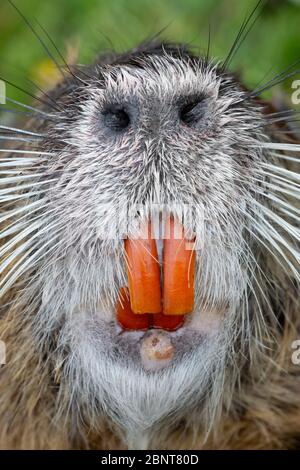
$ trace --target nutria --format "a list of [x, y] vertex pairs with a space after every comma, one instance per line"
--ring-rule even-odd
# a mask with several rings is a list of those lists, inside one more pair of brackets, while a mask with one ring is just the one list
[[[299, 143], [288, 122], [295, 121], [294, 113], [276, 110], [258, 97], [265, 88], [281, 81], [282, 75], [255, 90], [248, 90], [238, 77], [228, 71], [227, 62], [220, 64], [205, 56], [197, 56], [186, 47], [155, 40], [123, 54], [105, 54], [89, 66], [60, 67], [62, 78], [49, 92], [39, 93], [35, 104], [23, 108], [25, 115], [14, 127], [0, 126], [5, 140], [1, 152], [1, 291], [2, 299], [0, 337], [6, 343], [7, 363], [1, 369], [0, 418], [0, 448], [29, 449], [267, 449], [296, 448], [300, 441], [300, 369], [292, 360], [292, 344], [300, 336], [299, 241]], [[124, 240], [133, 236], [138, 223], [148, 217], [154, 206], [158, 216], [166, 212], [179, 218], [182, 207], [190, 207], [190, 216], [182, 221], [186, 231], [193, 232], [196, 246], [195, 307], [176, 331], [160, 329], [126, 331], [116, 322], [115, 308], [120, 290], [127, 282]], [[148, 347], [162, 346], [164, 363], [159, 368], [146, 367], [142, 357], [150, 358]]]

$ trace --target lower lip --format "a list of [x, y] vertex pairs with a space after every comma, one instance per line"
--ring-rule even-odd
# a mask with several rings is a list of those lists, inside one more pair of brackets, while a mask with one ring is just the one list
[[163, 313], [153, 314], [144, 314], [140, 315], [132, 312], [131, 308], [128, 288], [123, 288], [120, 292], [120, 297], [116, 308], [117, 314], [117, 320], [123, 331], [135, 331], [140, 330], [142, 334], [138, 346], [139, 354], [142, 366], [146, 371], [154, 372], [167, 367], [172, 363], [176, 352], [172, 337], [172, 333], [179, 329], [184, 325], [185, 319], [185, 315], [164, 315]]
[[174, 358], [176, 349], [175, 348], [170, 337], [170, 335], [161, 331], [154, 331], [147, 335], [143, 338], [140, 345], [140, 355], [142, 364], [144, 369], [150, 371], [155, 371], [164, 368], [170, 364]]
[[[161, 329], [154, 329], [152, 328], [146, 331], [131, 331], [118, 328], [118, 337], [123, 339], [122, 344], [127, 344], [125, 349], [127, 354], [130, 349], [129, 345], [133, 346], [134, 356], [141, 365], [144, 370], [148, 372], [154, 372], [167, 367], [171, 365], [178, 356], [178, 352], [182, 349], [185, 351], [189, 350], [190, 342], [185, 343], [182, 339], [185, 335], [185, 328], [182, 328], [177, 331], [165, 331]], [[181, 348], [178, 347], [180, 342]]]

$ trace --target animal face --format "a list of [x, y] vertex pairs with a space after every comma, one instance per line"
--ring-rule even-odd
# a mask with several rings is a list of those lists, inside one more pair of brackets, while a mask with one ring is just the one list
[[[232, 360], [232, 346], [237, 337], [250, 334], [251, 322], [247, 315], [249, 288], [252, 284], [255, 258], [251, 236], [253, 202], [261, 197], [257, 190], [262, 180], [261, 166], [265, 158], [262, 142], [267, 140], [262, 127], [262, 111], [233, 78], [205, 60], [169, 52], [167, 47], [147, 56], [134, 56], [125, 64], [97, 65], [70, 78], [52, 97], [57, 109], [45, 116], [46, 129], [39, 141], [41, 156], [34, 169], [39, 187], [33, 198], [38, 210], [28, 216], [33, 230], [30, 242], [34, 248], [29, 264], [36, 274], [30, 282], [25, 295], [35, 298], [34, 332], [40, 343], [46, 345], [56, 337], [57, 345], [52, 357], [63, 357], [62, 375], [72, 389], [72, 397], [83, 405], [88, 415], [108, 413], [126, 431], [129, 441], [136, 442], [140, 435], [147, 440], [153, 431], [172, 415], [174, 421], [182, 418], [188, 409], [195, 408], [206, 398], [210, 404], [204, 409], [213, 414], [225, 380], [225, 368]], [[180, 219], [186, 233], [195, 241], [196, 260], [194, 288], [195, 298], [193, 311], [186, 315], [183, 327], [174, 332], [162, 332], [166, 341], [171, 342], [174, 353], [168, 362], [155, 361], [148, 371], [141, 351], [151, 332], [122, 330], [116, 319], [116, 306], [121, 288], [128, 283], [123, 239], [134, 237], [140, 224], [147, 220], [161, 220], [162, 214]]]
[[[230, 391], [242, 370], [260, 350], [261, 337], [269, 338], [277, 320], [269, 301], [263, 291], [265, 280], [275, 282], [279, 262], [272, 275], [263, 255], [264, 247], [278, 260], [278, 241], [290, 247], [271, 224], [282, 221], [271, 216], [270, 201], [277, 199], [278, 184], [270, 181], [276, 172], [266, 117], [253, 96], [222, 68], [180, 50], [164, 45], [110, 61], [100, 61], [90, 67], [76, 70], [48, 95], [52, 105], [38, 110], [26, 131], [32, 140], [28, 147], [16, 215], [20, 214], [21, 233], [15, 241], [22, 243], [12, 259], [22, 255], [18, 264], [2, 281], [2, 289], [8, 289], [19, 277], [26, 283], [18, 298], [31, 322], [34, 341], [50, 361], [63, 390], [70, 390], [68, 406], [80, 408], [81, 415], [96, 426], [99, 420], [112, 420], [131, 447], [144, 447], [156, 442], [154, 436], [167, 436], [169, 431], [192, 414], [207, 432], [225, 398], [230, 401]], [[167, 274], [165, 257], [166, 245], [165, 227], [168, 220], [178, 221], [184, 232], [182, 241], [192, 240], [194, 271], [192, 282], [193, 307], [174, 323], [181, 328], [169, 328], [171, 320], [162, 314], [160, 321], [149, 311], [150, 323], [146, 327], [126, 329], [118, 318], [120, 292], [130, 284], [130, 268], [125, 247], [125, 240], [133, 241], [143, 224], [151, 224], [158, 265], [160, 289], [165, 293], [172, 269]], [[175, 303], [186, 297], [185, 288], [191, 261], [182, 280]], [[294, 270], [293, 261], [286, 259], [287, 269]], [[148, 274], [146, 268], [141, 279], [141, 289]], [[24, 179], [30, 178], [30, 184], [26, 186]], [[10, 187], [5, 194], [10, 197]]]

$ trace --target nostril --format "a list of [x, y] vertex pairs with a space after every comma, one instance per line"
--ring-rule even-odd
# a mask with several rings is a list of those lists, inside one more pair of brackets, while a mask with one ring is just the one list
[[118, 131], [122, 131], [128, 128], [131, 120], [129, 114], [126, 109], [120, 106], [111, 106], [103, 111], [104, 122], [106, 126], [107, 127], [111, 130], [118, 132]]
[[185, 125], [192, 126], [196, 125], [205, 115], [207, 107], [207, 103], [205, 99], [200, 98], [200, 99], [190, 101], [182, 106], [179, 110], [179, 115], [180, 119]]

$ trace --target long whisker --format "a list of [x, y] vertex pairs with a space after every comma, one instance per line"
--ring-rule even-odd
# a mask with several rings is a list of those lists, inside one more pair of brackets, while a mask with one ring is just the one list
[[[0, 185], [4, 186], [9, 184], [21, 182], [25, 180], [29, 180], [42, 177], [45, 175], [42, 173], [36, 173], [34, 174], [30, 174], [18, 176], [14, 176], [2, 178], [0, 178]], [[11, 189], [18, 189], [18, 187], [14, 188], [8, 188]], [[3, 172], [0, 172], [0, 176], [2, 173]]]
[[63, 110], [59, 107], [55, 106], [49, 102], [44, 100], [41, 98], [35, 95], [10, 81], [6, 79], [2, 76], [0, 76], [0, 80], [1, 80], [6, 83], [18, 90], [27, 95], [33, 99], [38, 101], [43, 104], [47, 107], [49, 107], [54, 110], [58, 112], [62, 111]]
[[270, 171], [260, 170], [260, 174], [265, 177], [268, 177], [274, 181], [278, 184], [288, 188], [292, 190], [298, 190], [300, 189], [300, 185], [296, 182], [283, 176], [281, 176]]
[[24, 191], [22, 190], [33, 188], [38, 186], [42, 186], [48, 184], [52, 182], [57, 182], [57, 179], [53, 178], [48, 180], [35, 182], [34, 183], [21, 185], [16, 188], [15, 187], [3, 189], [0, 190], [0, 198], [1, 200], [1, 196], [10, 194], [17, 189], [19, 191]]
[[[18, 244], [33, 232], [34, 232], [41, 227], [42, 222], [42, 220], [40, 224], [36, 222], [35, 224], [30, 224], [28, 221], [28, 225], [16, 235], [10, 239], [4, 244], [1, 246], [0, 253], [0, 257], [4, 256], [5, 254], [11, 250], [14, 246]], [[1, 273], [1, 268], [0, 271]]]
[[49, 102], [51, 102], [54, 107], [56, 107], [57, 104], [55, 100], [44, 90], [36, 83], [32, 80], [27, 78], [27, 82], [34, 86]]
[[3, 216], [0, 217], [0, 224], [11, 218], [12, 218], [18, 215], [23, 212], [27, 212], [27, 213], [33, 209], [34, 209], [43, 205], [45, 203], [41, 200], [37, 200], [37, 201], [32, 202], [16, 209], [10, 211], [6, 211]]
[[[247, 225], [245, 225], [245, 229], [257, 240], [259, 244], [263, 246], [282, 268], [285, 272], [288, 277], [291, 278], [291, 272], [300, 283], [300, 276], [299, 272], [292, 263], [286, 256], [275, 240], [273, 239], [272, 234], [268, 232], [266, 233], [260, 225], [250, 214], [245, 212], [244, 214], [246, 217], [251, 219], [252, 225], [257, 231], [260, 236], [259, 236]], [[282, 261], [277, 257], [276, 252], [280, 255]], [[270, 248], [270, 244], [275, 250], [275, 252]], [[267, 241], [264, 242], [261, 237], [261, 236]], [[286, 265], [285, 267], [284, 262]]]
[[[262, 182], [262, 180], [258, 178], [252, 177], [253, 182], [257, 181], [260, 185], [263, 183], [263, 185], [267, 188], [272, 189], [276, 194], [277, 192], [290, 196], [295, 199], [300, 200], [300, 198], [299, 191], [295, 190], [291, 187], [287, 185], [282, 187], [278, 186], [278, 184], [274, 184], [268, 181], [264, 181]], [[246, 180], [247, 184], [250, 181]], [[278, 180], [277, 183], [281, 183]]]
[[269, 113], [265, 116], [266, 118], [267, 119], [271, 119], [271, 121], [273, 117], [277, 117], [292, 116], [296, 116], [300, 114], [300, 111], [292, 110], [286, 109], [288, 110], [279, 111], [271, 113]]
[[[281, 211], [283, 209], [278, 206], [281, 206], [286, 209], [291, 217], [295, 217], [295, 214], [299, 214], [300, 216], [300, 210], [294, 206], [290, 204], [284, 200], [278, 197], [277, 197], [273, 194], [268, 192], [264, 192], [259, 190], [256, 190], [258, 194], [262, 195], [264, 197], [269, 199], [276, 204], [273, 205], [278, 209], [279, 207]], [[293, 215], [291, 211], [296, 212]]]
[[273, 153], [274, 157], [285, 160], [300, 163], [300, 157], [294, 157], [288, 156], [284, 154], [277, 153]]
[[15, 109], [9, 108], [5, 108], [1, 107], [0, 110], [0, 115], [1, 117], [1, 113], [12, 113], [18, 115], [30, 117], [34, 117], [37, 119], [44, 119], [40, 117], [39, 116], [37, 113], [35, 113], [28, 111], [23, 111]]
[[[294, 258], [299, 265], [300, 260], [300, 256], [299, 252], [295, 249], [287, 242], [285, 238], [280, 235], [271, 224], [267, 221], [265, 217], [263, 217], [256, 212], [255, 216], [260, 218], [267, 227], [268, 227], [269, 231], [266, 237], [270, 241], [272, 241], [273, 246], [276, 246], [277, 251], [284, 257], [285, 257], [284, 253], [281, 249], [277, 243], [275, 244], [276, 239], [281, 245], [285, 247], [288, 251]], [[295, 268], [291, 262], [290, 265], [297, 278], [300, 278], [300, 273]], [[256, 228], [260, 226], [259, 225], [255, 218], [253, 222]], [[260, 233], [263, 234], [262, 230]], [[288, 262], [288, 260], [285, 261]]]
[[[6, 96], [6, 101], [29, 110], [33, 112], [34, 114], [38, 114], [50, 120], [57, 120], [58, 118], [58, 116], [53, 114], [48, 113], [39, 109], [33, 107], [20, 102]], [[35, 98], [34, 95], [33, 98]]]
[[[32, 243], [33, 238], [39, 236], [48, 229], [47, 226], [42, 229], [33, 237], [28, 242], [17, 248], [11, 256], [14, 257], [10, 259], [10, 257], [4, 262], [0, 266], [0, 272], [10, 265], [14, 259], [22, 253], [25, 249], [29, 248], [29, 251], [23, 256], [14, 264], [12, 269], [1, 279], [0, 284], [0, 295], [2, 296], [14, 283], [18, 278], [26, 272], [26, 269], [30, 267], [30, 263], [36, 258], [44, 251], [43, 257], [47, 255], [47, 250], [45, 254], [45, 248], [50, 245], [53, 244], [53, 240], [59, 236], [59, 232], [56, 232], [52, 239], [47, 242], [41, 242], [42, 246], [38, 249], [35, 245], [30, 247]], [[51, 229], [55, 228], [59, 224], [50, 225]], [[28, 257], [29, 253], [33, 253], [32, 257]]]
[[35, 143], [39, 141], [42, 138], [36, 137], [30, 137], [32, 138], [26, 137], [20, 137], [5, 135], [0, 135], [0, 140], [8, 141], [23, 142]]
[[299, 66], [300, 62], [299, 60], [293, 64], [288, 67], [282, 72], [274, 77], [268, 82], [260, 87], [247, 94], [246, 98], [245, 97], [242, 101], [246, 99], [253, 98], [257, 97], [262, 93], [277, 85], [281, 84], [289, 78], [291, 78], [299, 74], [300, 69], [297, 69], [293, 70], [294, 67]]
[[18, 128], [11, 127], [2, 125], [0, 125], [0, 129], [11, 131], [18, 134], [22, 134], [39, 137], [45, 137], [45, 134], [42, 134]]
[[[49, 152], [39, 151], [26, 150], [16, 149], [12, 149], [8, 148], [10, 149], [0, 149], [0, 153], [13, 154], [23, 154], [38, 155], [42, 155], [53, 156], [54, 154]], [[1, 156], [0, 159], [2, 158]], [[24, 160], [26, 159], [25, 157]]]
[[22, 194], [16, 193], [17, 194], [12, 194], [4, 195], [0, 197], [1, 204], [6, 202], [7, 203], [15, 201], [29, 200], [31, 198], [42, 195], [50, 191], [53, 191], [53, 188], [42, 188], [40, 189], [35, 191], [27, 192]]
[[[39, 212], [36, 216], [32, 217], [32, 213], [33, 214], [37, 211], [41, 211], [41, 208], [47, 208], [48, 204], [43, 201], [43, 205], [41, 207], [40, 205], [30, 210], [30, 212], [25, 214], [18, 218], [18, 220], [16, 221], [11, 222], [10, 224], [5, 226], [5, 229], [0, 232], [0, 239], [2, 239], [7, 237], [13, 234], [18, 232], [21, 229], [29, 225], [31, 225], [37, 220], [41, 220], [41, 215]], [[56, 210], [53, 207], [51, 210], [47, 209], [47, 216]]]
[[273, 164], [262, 162], [261, 165], [266, 168], [270, 170], [270, 172], [278, 173], [283, 174], [292, 179], [299, 180], [300, 180], [300, 174], [287, 169], [283, 167], [279, 167]]
[[277, 143], [266, 142], [262, 142], [254, 146], [254, 147], [263, 148], [271, 150], [278, 150], [296, 152], [300, 152], [300, 146], [299, 144]]
[[60, 65], [56, 60], [52, 54], [48, 47], [43, 40], [35, 30], [31, 23], [30, 22], [20, 10], [13, 2], [12, 0], [7, 0], [10, 4], [16, 11], [26, 24], [37, 39], [49, 57], [56, 66], [57, 68], [61, 73], [63, 78], [65, 77]]
[[261, 14], [261, 10], [255, 18], [255, 15], [260, 7], [266, 1], [260, 0], [258, 2], [248, 17], [244, 21], [232, 46], [224, 62], [223, 69], [226, 69], [232, 60], [233, 57], [250, 32], [254, 26], [257, 20]]
[[254, 204], [259, 207], [260, 211], [262, 212], [279, 225], [281, 229], [282, 229], [298, 240], [300, 236], [300, 231], [293, 226], [284, 219], [276, 214], [276, 213], [270, 210], [270, 209], [255, 201], [253, 201]]
[[87, 85], [87, 83], [75, 74], [70, 66], [65, 59], [63, 55], [57, 46], [53, 39], [49, 34], [45, 28], [37, 21], [38, 24], [40, 28], [46, 36], [52, 45], [70, 74], [78, 81], [85, 85]]
[[[33, 168], [40, 163], [39, 160], [35, 159], [29, 159], [28, 157], [27, 161], [23, 160], [15, 160], [17, 159], [11, 160], [5, 160], [0, 159], [0, 167], [3, 168], [12, 168], [14, 167], [19, 169], [15, 171], [17, 171], [21, 172], [24, 169]], [[9, 171], [13, 171], [15, 170], [11, 170]]]

